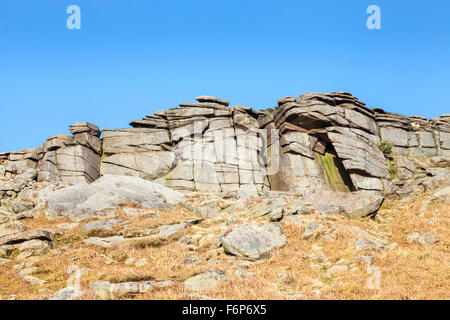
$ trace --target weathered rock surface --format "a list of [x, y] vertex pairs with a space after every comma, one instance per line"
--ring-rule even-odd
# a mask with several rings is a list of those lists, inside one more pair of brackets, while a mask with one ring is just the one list
[[181, 203], [184, 198], [182, 194], [153, 182], [136, 177], [106, 175], [89, 185], [87, 184], [80, 184], [57, 190], [45, 189], [39, 193], [38, 204], [42, 206], [47, 205], [51, 212], [58, 215], [67, 215], [73, 220], [82, 220], [101, 210], [116, 208], [122, 205], [137, 205], [146, 208], [164, 208]]
[[184, 281], [184, 285], [187, 290], [194, 291], [207, 291], [211, 290], [215, 288], [222, 283], [227, 279], [225, 273], [219, 270], [212, 270], [195, 276], [187, 279]]
[[[280, 98], [274, 109], [256, 111], [249, 107], [231, 106], [229, 101], [209, 96], [198, 96], [197, 102], [187, 103], [130, 122], [131, 128], [100, 131], [99, 127], [87, 122], [78, 122], [69, 127], [71, 135], [58, 134], [51, 137], [39, 148], [0, 153], [0, 205], [14, 214], [22, 214], [25, 219], [36, 204], [48, 203], [50, 214], [63, 214], [82, 219], [96, 212], [129, 204], [146, 208], [161, 208], [173, 202], [160, 192], [147, 190], [150, 186], [129, 179], [139, 178], [183, 192], [223, 193], [246, 200], [256, 196], [264, 196], [274, 191], [297, 194], [301, 197], [311, 197], [316, 210], [325, 216], [340, 206], [351, 218], [376, 215], [384, 196], [397, 192], [399, 196], [436, 189], [449, 179], [450, 147], [450, 117], [446, 115], [429, 120], [419, 116], [406, 117], [377, 108], [371, 109], [347, 92], [310, 93], [297, 97]], [[260, 214], [268, 214], [271, 221], [278, 221], [284, 217], [279, 206]], [[200, 219], [208, 219], [217, 215], [209, 209], [197, 209]], [[43, 191], [37, 192], [35, 183], [47, 183], [38, 185]], [[72, 184], [74, 188], [63, 188]]]
[[268, 257], [273, 249], [283, 247], [286, 243], [286, 238], [283, 236], [275, 233], [269, 232], [251, 223], [247, 223], [235, 229], [226, 235], [221, 240], [222, 245], [226, 253], [232, 254], [244, 259], [254, 260]]

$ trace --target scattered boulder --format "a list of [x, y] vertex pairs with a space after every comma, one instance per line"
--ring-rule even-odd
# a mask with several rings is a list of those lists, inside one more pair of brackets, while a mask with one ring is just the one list
[[305, 200], [316, 205], [325, 205], [330, 206], [343, 207], [347, 215], [351, 218], [358, 218], [376, 215], [384, 200], [383, 196], [377, 194], [361, 193], [338, 192], [326, 191], [319, 191], [307, 196]]
[[85, 294], [83, 292], [77, 288], [72, 286], [69, 286], [57, 292], [53, 295], [45, 299], [46, 300], [73, 300], [81, 297]]
[[429, 245], [434, 244], [440, 241], [440, 238], [437, 236], [428, 232], [420, 236], [417, 240], [421, 245], [425, 246]]
[[222, 283], [227, 279], [225, 273], [219, 270], [212, 270], [197, 275], [193, 277], [189, 278], [184, 281], [184, 285], [187, 290], [200, 292], [212, 290]]
[[225, 252], [239, 257], [243, 259], [255, 260], [265, 258], [269, 256], [273, 249], [283, 247], [286, 243], [286, 239], [284, 236], [274, 233], [266, 231], [252, 223], [248, 223], [239, 227], [222, 237], [221, 242]]
[[378, 249], [384, 248], [384, 245], [378, 241], [374, 240], [373, 241], [366, 239], [362, 238], [358, 238], [355, 243], [355, 250], [357, 250]]

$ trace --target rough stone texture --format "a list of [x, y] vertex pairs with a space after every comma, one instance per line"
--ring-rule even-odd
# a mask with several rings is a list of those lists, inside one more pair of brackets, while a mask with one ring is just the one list
[[306, 201], [315, 205], [336, 206], [342, 207], [350, 218], [357, 218], [371, 216], [376, 214], [380, 208], [384, 200], [382, 196], [375, 194], [359, 193], [337, 192], [320, 190], [307, 196]]
[[372, 110], [366, 108], [364, 103], [345, 92], [334, 92], [330, 94], [311, 93], [303, 95], [294, 101], [290, 99], [284, 99], [279, 101], [280, 106], [273, 112], [260, 119], [261, 128], [267, 129], [268, 136], [266, 146], [266, 155], [269, 165], [268, 169], [271, 187], [275, 190], [292, 191], [304, 194], [318, 190], [349, 191], [366, 190], [376, 192], [382, 192], [388, 190], [389, 178], [389, 172], [383, 155], [379, 148], [379, 129]]
[[253, 260], [267, 258], [273, 249], [283, 247], [286, 243], [286, 239], [284, 236], [270, 232], [251, 223], [247, 223], [235, 229], [223, 237], [221, 240], [222, 245], [225, 251], [244, 259]]
[[99, 127], [86, 122], [81, 122], [71, 125], [69, 128], [73, 136], [60, 135], [56, 135], [48, 139], [41, 148], [42, 152], [42, 156], [38, 164], [39, 172], [38, 181], [61, 181], [70, 184], [87, 183], [92, 182], [99, 178], [100, 174], [100, 157], [102, 152]]
[[[51, 137], [39, 148], [0, 153], [0, 194], [3, 204], [14, 213], [25, 212], [28, 208], [15, 201], [19, 194], [36, 180], [75, 185], [94, 182], [102, 175], [132, 176], [153, 181], [175, 190], [214, 193], [244, 194], [248, 197], [268, 194], [270, 190], [295, 193], [302, 196], [321, 191], [352, 193], [359, 192], [357, 197], [393, 194], [396, 188], [425, 174], [434, 178], [416, 182], [421, 188], [432, 189], [448, 175], [439, 169], [448, 167], [450, 152], [450, 117], [446, 115], [429, 120], [419, 116], [406, 117], [377, 108], [372, 109], [346, 91], [330, 93], [310, 93], [297, 97], [280, 98], [274, 109], [256, 111], [248, 107], [232, 106], [225, 100], [209, 96], [199, 96], [194, 103], [182, 103], [177, 107], [155, 113], [130, 122], [131, 128], [101, 131], [97, 126], [86, 122], [75, 123], [68, 128], [72, 135], [57, 134]], [[87, 202], [94, 207], [102, 201], [113, 207], [129, 197], [115, 193], [113, 197], [105, 188]], [[372, 207], [377, 207], [379, 202], [366, 199], [362, 203], [371, 202], [369, 209], [353, 216], [372, 215]], [[382, 142], [392, 143], [392, 154], [385, 156], [380, 148]], [[431, 161], [436, 168], [423, 167], [424, 160]], [[76, 187], [77, 192], [88, 194], [92, 190]], [[277, 221], [281, 216], [273, 214], [272, 220]]]
[[49, 189], [44, 189], [38, 193], [37, 206], [48, 206], [49, 212], [56, 215], [65, 215], [75, 221], [80, 221], [85, 219], [97, 212], [108, 209], [117, 208], [121, 205], [128, 204], [137, 205], [147, 208], [166, 208], [171, 205], [175, 205], [183, 202], [184, 197], [180, 193], [153, 182], [136, 177], [130, 177], [110, 175], [106, 175], [91, 184], [80, 184], [57, 190]]
[[374, 109], [376, 120], [380, 128], [380, 135], [382, 140], [393, 144], [393, 151], [394, 155], [408, 156], [414, 158], [426, 158], [443, 155], [449, 155], [450, 151], [450, 119], [444, 115], [438, 118], [434, 118], [427, 121], [425, 117], [415, 116], [406, 117], [395, 113], [387, 112], [379, 108]]
[[213, 271], [208, 271], [187, 279], [184, 281], [184, 285], [187, 290], [194, 291], [208, 291], [213, 289], [219, 285], [228, 278], [226, 276], [223, 271], [217, 270], [211, 270]]

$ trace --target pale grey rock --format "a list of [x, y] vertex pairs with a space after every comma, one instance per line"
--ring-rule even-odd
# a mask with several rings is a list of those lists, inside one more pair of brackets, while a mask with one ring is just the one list
[[34, 240], [48, 241], [52, 241], [52, 237], [50, 233], [48, 231], [38, 230], [30, 230], [28, 231], [18, 232], [0, 237], [0, 246], [7, 245], [20, 245], [21, 243], [28, 242]]
[[195, 212], [198, 217], [203, 220], [210, 219], [214, 219], [218, 217], [219, 216], [219, 212], [218, 208], [214, 207], [211, 207], [206, 206], [202, 207], [199, 207], [195, 208]]
[[148, 264], [148, 260], [146, 258], [143, 258], [139, 259], [137, 262], [136, 260], [135, 266], [138, 267], [142, 267], [147, 265]]
[[325, 191], [318, 191], [307, 196], [305, 200], [318, 205], [324, 205], [339, 206], [343, 207], [350, 218], [357, 218], [375, 215], [380, 208], [384, 200], [383, 196], [375, 194], [371, 194]]
[[273, 222], [277, 222], [281, 220], [282, 220], [283, 216], [283, 208], [277, 208], [273, 210], [269, 213], [269, 220]]
[[317, 235], [317, 232], [320, 226], [312, 222], [309, 223], [308, 223], [302, 236], [302, 239], [306, 240], [312, 238], [312, 237]]
[[63, 229], [73, 229], [79, 226], [79, 223], [60, 223], [62, 224], [58, 224], [57, 227]]
[[191, 256], [189, 256], [184, 259], [183, 258], [182, 264], [199, 264], [201, 261], [195, 257]]
[[420, 236], [420, 233], [416, 231], [406, 237], [406, 242], [411, 243], [412, 243], [417, 240]]
[[200, 96], [194, 99], [201, 103], [204, 102], [208, 102], [215, 103], [226, 106], [229, 106], [230, 102], [225, 100], [210, 96]]
[[287, 215], [286, 217], [285, 215], [283, 221], [288, 223], [292, 223], [298, 226], [298, 227], [302, 227], [301, 219], [297, 216], [295, 216]]
[[48, 205], [49, 210], [57, 214], [70, 216], [76, 219], [83, 219], [92, 215], [97, 211], [107, 209], [116, 208], [123, 204], [132, 204], [141, 206], [147, 208], [166, 208], [171, 205], [175, 205], [184, 201], [184, 196], [177, 192], [153, 182], [144, 180], [137, 177], [133, 177], [106, 175], [90, 185], [83, 184], [72, 186], [58, 190], [46, 189], [39, 192], [38, 205]]
[[434, 244], [440, 241], [440, 238], [437, 236], [428, 232], [419, 237], [417, 240], [421, 245], [425, 246], [429, 245]]
[[46, 281], [30, 275], [25, 275], [24, 277], [23, 275], [23, 279], [32, 284], [32, 285], [36, 285], [40, 286], [48, 282]]
[[117, 224], [122, 224], [126, 221], [118, 219], [117, 219], [110, 219], [106, 220], [98, 220], [87, 223], [83, 226], [83, 229], [86, 230], [100, 229], [105, 230], [112, 230], [114, 226], [119, 225]]
[[191, 291], [195, 291], [199, 292], [212, 290], [222, 283], [227, 279], [225, 273], [219, 270], [211, 270], [213, 271], [208, 271], [187, 279], [184, 281], [184, 285], [187, 290]]
[[60, 290], [53, 295], [45, 299], [46, 300], [74, 300], [83, 296], [85, 294], [81, 290], [75, 287], [71, 286], [65, 288]]
[[331, 267], [326, 272], [328, 277], [338, 276], [339, 274], [347, 272], [349, 269], [349, 267], [345, 265], [335, 265]]
[[362, 250], [379, 249], [384, 248], [384, 245], [378, 241], [374, 240], [373, 241], [366, 239], [362, 238], [358, 238], [355, 243], [355, 250]]
[[133, 296], [137, 294], [144, 293], [148, 292], [156, 288], [163, 288], [168, 287], [173, 285], [173, 282], [169, 280], [157, 282], [153, 281], [133, 282], [115, 283], [111, 283], [108, 281], [99, 282], [91, 281], [90, 284], [91, 289], [93, 289], [99, 298], [105, 300], [114, 300], [119, 299], [125, 297]]
[[269, 232], [281, 235], [285, 233], [285, 231], [284, 229], [279, 222], [271, 222], [262, 226], [262, 229], [268, 232]]
[[153, 236], [156, 237], [161, 237], [161, 238], [165, 237], [169, 237], [179, 232], [179, 231], [188, 227], [188, 224], [184, 223], [181, 224], [165, 225], [159, 227], [159, 232]]
[[366, 266], [371, 266], [373, 264], [374, 256], [363, 256], [357, 255], [359, 256], [355, 256], [356, 260], [361, 263], [368, 265]]
[[115, 245], [124, 242], [128, 240], [122, 236], [115, 236], [111, 237], [103, 238], [95, 237], [91, 237], [87, 239], [83, 240], [83, 243], [91, 245], [94, 245], [107, 247]]
[[267, 258], [273, 249], [283, 247], [286, 243], [286, 237], [270, 232], [268, 232], [252, 223], [247, 223], [235, 229], [223, 237], [222, 237], [221, 242], [225, 252], [232, 254], [244, 259], [254, 260], [258, 259]]

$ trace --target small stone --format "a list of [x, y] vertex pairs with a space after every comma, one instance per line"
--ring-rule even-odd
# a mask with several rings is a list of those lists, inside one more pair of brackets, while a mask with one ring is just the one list
[[282, 220], [283, 216], [283, 208], [277, 208], [273, 210], [269, 214], [269, 220], [273, 222], [277, 222], [281, 220]]
[[146, 258], [142, 258], [138, 260], [135, 264], [136, 267], [142, 267], [148, 264], [148, 260]]
[[80, 297], [84, 295], [84, 292], [83, 292], [77, 288], [70, 286], [69, 286], [57, 292], [52, 296], [45, 299], [46, 300], [73, 300]]
[[244, 280], [249, 278], [253, 278], [257, 276], [253, 273], [243, 268], [239, 268], [236, 272], [236, 275], [239, 279]]
[[130, 266], [134, 265], [136, 260], [135, 258], [131, 257], [127, 259], [126, 259], [124, 263], [125, 265]]
[[300, 227], [302, 227], [301, 219], [299, 217], [290, 215], [285, 215], [287, 216], [284, 216], [283, 222], [290, 223], [294, 224]]
[[195, 212], [198, 217], [203, 220], [210, 219], [214, 219], [218, 217], [219, 216], [219, 212], [217, 208], [215, 207], [208, 207], [204, 206], [206, 207], [199, 207], [195, 209]]
[[58, 224], [57, 227], [63, 229], [73, 229], [77, 227], [78, 227], [79, 223], [60, 223], [62, 224]]
[[312, 222], [310, 222], [306, 227], [306, 228], [302, 236], [302, 239], [306, 240], [309, 239], [315, 235], [316, 235], [316, 231], [318, 231], [319, 227], [320, 226]]
[[422, 245], [425, 246], [429, 245], [434, 244], [440, 241], [440, 239], [439, 237], [428, 232], [418, 238], [418, 242]]
[[219, 285], [227, 279], [225, 273], [219, 270], [212, 270], [195, 276], [188, 279], [183, 282], [187, 290], [196, 291], [208, 291], [213, 289]]
[[365, 264], [369, 266], [371, 266], [373, 262], [374, 258], [374, 256], [355, 256], [356, 260], [361, 263]]
[[384, 247], [384, 245], [379, 242], [375, 240], [373, 241], [366, 239], [362, 238], [358, 238], [355, 243], [355, 248], [356, 250], [375, 249], [379, 249]]
[[42, 285], [46, 283], [47, 283], [47, 281], [40, 279], [36, 277], [29, 275], [27, 275], [23, 277], [24, 279], [34, 285]]
[[395, 243], [392, 243], [386, 247], [386, 249], [391, 250], [393, 250], [397, 248], [398, 247], [398, 243], [394, 242]]
[[412, 243], [419, 238], [420, 234], [420, 233], [416, 231], [406, 237], [406, 242], [411, 243]]
[[327, 270], [327, 276], [330, 277], [335, 276], [341, 273], [345, 272], [349, 270], [348, 266], [344, 265], [336, 265], [334, 266], [333, 266]]
[[181, 237], [179, 241], [182, 243], [187, 244], [188, 244], [192, 241], [186, 236], [182, 236], [184, 237]]
[[183, 261], [182, 264], [199, 264], [201, 261], [195, 257], [191, 256], [186, 257]]

